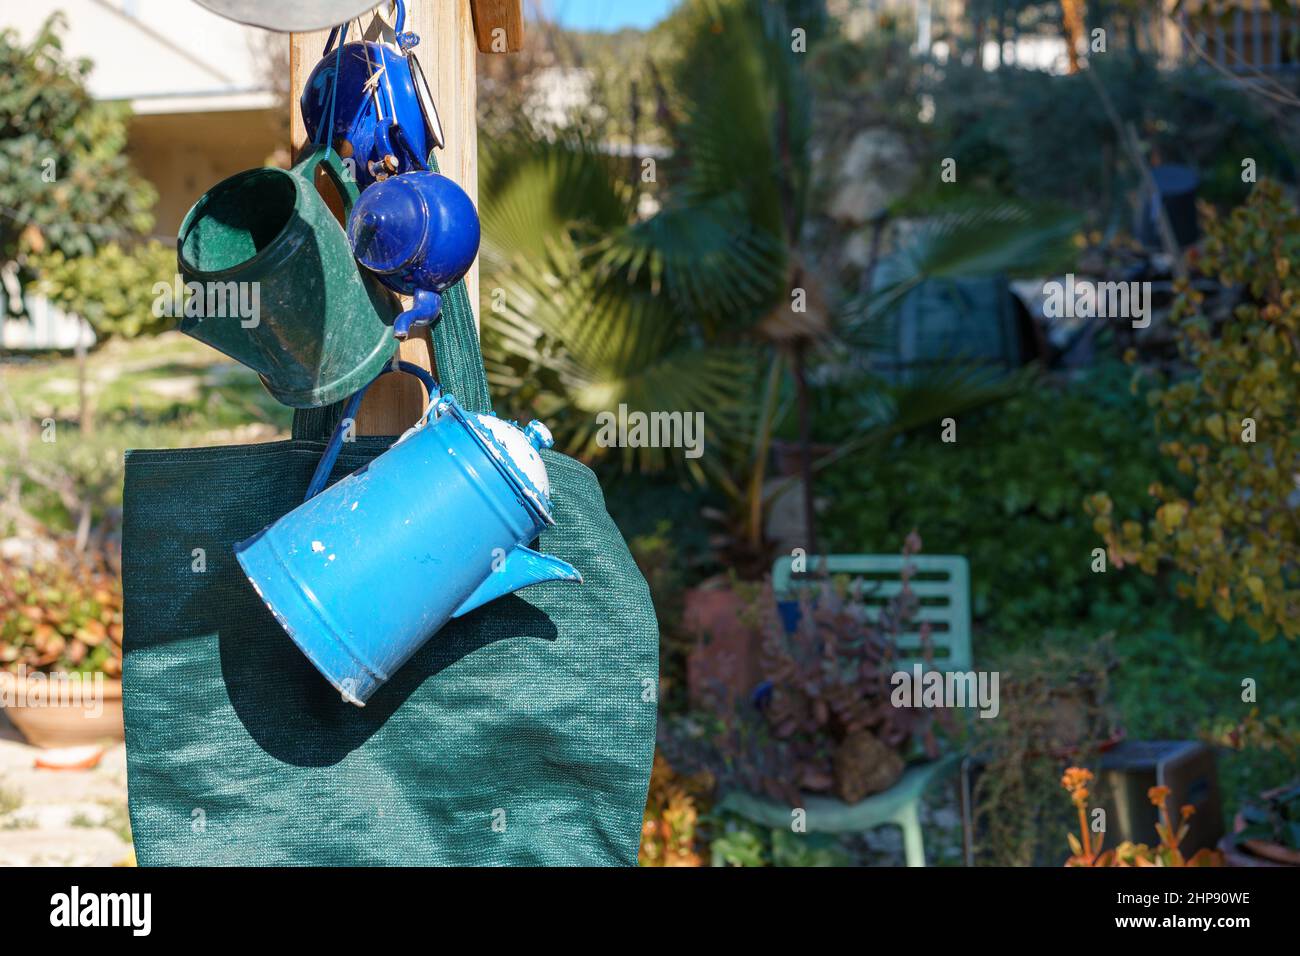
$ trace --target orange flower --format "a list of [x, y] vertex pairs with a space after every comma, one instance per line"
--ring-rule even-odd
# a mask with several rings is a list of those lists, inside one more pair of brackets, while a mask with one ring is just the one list
[[1061, 780], [1062, 785], [1070, 794], [1073, 803], [1082, 810], [1086, 805], [1089, 795], [1087, 783], [1094, 778], [1091, 772], [1084, 768], [1072, 767], [1066, 770]]
[[1153, 806], [1162, 808], [1171, 792], [1170, 788], [1164, 785], [1151, 787], [1148, 791], [1148, 797]]
[[1072, 794], [1084, 786], [1093, 779], [1093, 774], [1087, 769], [1075, 767], [1070, 767], [1065, 772], [1061, 781], [1063, 787]]
[[1184, 804], [1180, 809], [1181, 819], [1185, 821], [1191, 818], [1195, 812], [1195, 807], [1190, 804]]

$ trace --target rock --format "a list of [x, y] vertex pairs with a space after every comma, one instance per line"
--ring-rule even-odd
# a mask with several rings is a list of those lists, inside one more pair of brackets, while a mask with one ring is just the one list
[[0, 539], [0, 558], [13, 561], [28, 566], [40, 561], [57, 561], [60, 556], [59, 547], [53, 542], [43, 538], [20, 536]]
[[893, 200], [907, 189], [915, 170], [906, 141], [898, 134], [886, 128], [863, 130], [853, 138], [834, 175], [834, 186], [829, 207], [830, 215], [837, 220], [853, 224], [863, 224], [885, 211]]
[[113, 746], [94, 770], [56, 771], [37, 769], [34, 764], [40, 750], [13, 738], [0, 711], [0, 790], [6, 797], [0, 804], [0, 866], [69, 865], [85, 866], [118, 864], [130, 856], [130, 847], [119, 832], [125, 821], [127, 799], [124, 745]]
[[166, 378], [158, 378], [147, 383], [147, 388], [152, 392], [164, 398], [187, 402], [194, 402], [198, 400], [201, 381], [198, 376], [177, 376]]
[[839, 744], [834, 756], [834, 794], [847, 803], [856, 803], [870, 795], [887, 789], [897, 781], [904, 769], [904, 762], [896, 752], [878, 739], [870, 731], [862, 730], [849, 735]]

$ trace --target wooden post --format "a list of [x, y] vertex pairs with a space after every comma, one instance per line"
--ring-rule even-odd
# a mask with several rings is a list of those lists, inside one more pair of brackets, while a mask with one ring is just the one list
[[501, 53], [516, 52], [522, 49], [524, 41], [524, 32], [521, 0], [472, 0], [473, 21], [479, 51], [483, 53]]
[[[436, 154], [441, 172], [455, 180], [477, 202], [476, 43], [470, 0], [406, 0], [407, 17], [405, 28], [419, 35], [422, 41], [416, 50], [430, 86], [444, 131], [446, 146]], [[422, 415], [425, 401], [423, 386], [411, 376], [388, 375], [379, 380], [367, 393], [357, 417], [357, 434], [400, 435]], [[295, 158], [308, 141], [298, 104], [306, 79], [322, 55], [328, 31], [290, 35], [291, 109], [291, 145]], [[401, 344], [401, 358], [432, 371], [434, 362], [427, 328]], [[468, 294], [477, 320], [478, 296], [478, 268], [476, 263], [466, 278]], [[363, 31], [369, 25], [371, 13], [360, 18]], [[349, 41], [359, 39], [354, 26], [349, 32]]]

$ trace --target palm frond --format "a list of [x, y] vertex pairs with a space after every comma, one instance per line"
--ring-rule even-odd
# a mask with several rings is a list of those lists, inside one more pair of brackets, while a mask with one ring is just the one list
[[634, 199], [616, 159], [603, 154], [581, 138], [570, 136], [553, 141], [535, 137], [515, 136], [503, 142], [485, 143], [481, 153], [480, 177], [483, 269], [493, 273], [515, 256], [536, 257], [545, 254], [547, 242], [561, 233], [573, 231], [598, 232], [621, 229], [633, 219]]
[[686, 165], [682, 194], [692, 200], [741, 192], [750, 218], [761, 229], [778, 238], [786, 233], [784, 209], [794, 198], [782, 193], [790, 184], [785, 172], [805, 167], [806, 137], [796, 141], [789, 132], [802, 129], [810, 110], [806, 101], [790, 102], [785, 99], [797, 86], [788, 78], [797, 71], [787, 32], [783, 41], [769, 25], [770, 5], [756, 0], [693, 0], [680, 20], [682, 54], [675, 74], [685, 119], [679, 128], [679, 152]]
[[663, 291], [676, 308], [698, 316], [709, 333], [716, 332], [720, 318], [754, 318], [763, 304], [777, 294], [784, 271], [784, 246], [769, 234], [755, 227], [745, 214], [743, 197], [734, 192], [688, 205], [668, 206], [645, 220], [611, 234], [591, 248], [595, 266], [604, 272], [623, 275], [630, 284], [647, 278], [652, 292]]
[[894, 340], [896, 312], [906, 297], [926, 281], [997, 275], [1010, 276], [1051, 274], [1068, 266], [1076, 254], [1071, 241], [1081, 222], [1076, 215], [1052, 209], [1030, 208], [1014, 202], [976, 203], [921, 221], [893, 254], [879, 262], [871, 291], [845, 302], [842, 333], [846, 341], [861, 349], [877, 348]]
[[615, 457], [628, 469], [659, 470], [675, 461], [694, 469], [699, 463], [685, 460], [680, 450], [669, 448], [611, 448], [601, 445], [602, 418], [625, 410], [686, 415], [703, 414], [705, 453], [716, 452], [749, 420], [748, 401], [752, 389], [753, 361], [743, 348], [698, 347], [681, 330], [666, 299], [606, 278], [584, 265], [582, 253], [571, 240], [557, 240], [541, 260], [518, 260], [497, 278], [506, 292], [502, 308], [483, 312], [483, 346], [491, 384], [534, 403], [536, 412], [549, 418], [559, 449], [587, 461]]

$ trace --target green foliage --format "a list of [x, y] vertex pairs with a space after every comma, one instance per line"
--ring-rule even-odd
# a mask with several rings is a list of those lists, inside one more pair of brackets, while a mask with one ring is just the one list
[[1295, 850], [1300, 850], [1300, 781], [1273, 792], [1265, 799], [1258, 799], [1249, 803], [1243, 808], [1242, 813], [1246, 827], [1236, 835], [1239, 841], [1260, 840], [1274, 843]]
[[770, 236], [794, 235], [801, 216], [808, 183], [807, 155], [811, 126], [808, 93], [797, 56], [791, 54], [789, 25], [782, 5], [748, 0], [691, 0], [682, 12], [678, 42], [681, 53], [673, 74], [685, 116], [677, 145], [688, 166], [684, 190], [692, 197], [716, 198], [734, 193], [742, 197], [752, 225]]
[[621, 165], [576, 134], [551, 139], [524, 128], [505, 138], [485, 141], [480, 151], [480, 190], [483, 196], [480, 212], [483, 236], [482, 263], [486, 272], [497, 273], [515, 259], [528, 259], [545, 255], [550, 241], [569, 233], [599, 234], [626, 226], [634, 215], [634, 200]]
[[[943, 68], [930, 92], [935, 102], [934, 134], [926, 163], [937, 169], [941, 158], [955, 158], [963, 185], [1010, 197], [1063, 202], [1079, 209], [1098, 209], [1104, 222], [1127, 223], [1130, 214], [1123, 191], [1138, 185], [1138, 175], [1126, 159], [1116, 131], [1085, 74], [1058, 76], [1008, 66], [992, 72], [953, 63]], [[1262, 114], [1250, 98], [1210, 71], [1189, 68], [1159, 69], [1153, 60], [1121, 55], [1094, 56], [1087, 69], [1103, 82], [1122, 120], [1133, 123], [1149, 154], [1193, 166], [1202, 173], [1202, 195], [1215, 202], [1239, 202], [1247, 187], [1241, 182], [1241, 158], [1256, 157], [1261, 175], [1295, 177], [1294, 143], [1286, 144], [1286, 129]]]
[[[590, 462], [615, 456], [625, 470], [657, 471], [680, 456], [663, 448], [625, 448], [611, 454], [596, 417], [625, 405], [631, 411], [707, 411], [705, 443], [723, 449], [748, 430], [757, 383], [756, 349], [746, 333], [784, 292], [786, 234], [799, 223], [807, 182], [807, 110], [800, 107], [803, 90], [780, 6], [746, 0], [694, 0], [673, 20], [678, 56], [672, 69], [682, 122], [676, 129], [676, 151], [650, 183], [640, 182], [640, 168], [599, 155], [582, 139], [521, 134], [491, 145], [483, 168], [485, 252], [483, 345], [489, 380], [514, 409], [548, 418], [560, 449]], [[638, 190], [661, 207], [653, 215], [637, 219]], [[701, 480], [700, 462], [686, 458], [680, 463]]]
[[1300, 528], [1294, 520], [1295, 475], [1300, 472], [1300, 445], [1295, 426], [1300, 414], [1300, 275], [1292, 264], [1300, 260], [1300, 212], [1275, 184], [1259, 183], [1247, 203], [1223, 219], [1210, 214], [1198, 265], [1226, 286], [1243, 285], [1248, 297], [1217, 332], [1200, 312], [1201, 293], [1184, 287], [1173, 316], [1181, 356], [1196, 372], [1151, 395], [1162, 451], [1186, 480], [1154, 484], [1150, 493], [1161, 503], [1145, 525], [1117, 514], [1110, 496], [1100, 492], [1089, 500], [1089, 510], [1116, 566], [1134, 562], [1150, 574], [1166, 561], [1187, 577], [1179, 582], [1179, 595], [1194, 599], [1197, 607], [1211, 606], [1225, 621], [1240, 617], [1266, 641], [1280, 632], [1291, 639], [1300, 633]]
[[1032, 634], [1043, 628], [1079, 624], [1108, 606], [1139, 607], [1156, 593], [1155, 583], [1091, 571], [1097, 540], [1081, 507], [1082, 492], [1098, 481], [1115, 490], [1116, 500], [1135, 514], [1161, 467], [1152, 430], [1145, 423], [1142, 398], [1131, 393], [1122, 368], [1107, 365], [1080, 382], [1058, 386], [1046, 384], [957, 419], [957, 442], [943, 443], [939, 431], [903, 435], [892, 444], [836, 463], [819, 477], [818, 492], [830, 505], [819, 525], [829, 553], [885, 552], [913, 527], [922, 532], [929, 553], [966, 555], [971, 565], [973, 608], [976, 619], [1007, 633]]
[[[271, 399], [254, 373], [227, 360], [195, 340], [172, 331], [157, 337], [115, 340], [86, 358], [87, 390], [96, 410], [94, 434], [79, 431], [74, 419], [78, 406], [76, 361], [70, 358], [0, 368], [0, 486], [15, 490], [22, 511], [54, 534], [75, 531], [82, 508], [89, 506], [94, 526], [112, 528], [119, 512], [122, 490], [123, 449], [170, 447], [264, 440], [288, 431], [291, 410]], [[53, 419], [57, 441], [40, 441], [43, 420]], [[0, 538], [12, 532], [7, 516], [0, 518]]]
[[[679, 410], [688, 415], [706, 408], [705, 445], [719, 443], [743, 422], [753, 371], [743, 348], [699, 346], [663, 297], [628, 284], [612, 289], [607, 279], [584, 264], [582, 251], [570, 238], [557, 238], [545, 259], [518, 260], [506, 274], [497, 278], [505, 292], [501, 309], [485, 315], [484, 356], [490, 381], [515, 407], [549, 420], [558, 449], [586, 461], [612, 454], [603, 435], [607, 422], [601, 414], [617, 415], [620, 404], [632, 411]], [[680, 453], [665, 447], [624, 447], [613, 451], [627, 469], [659, 470]]]
[[852, 865], [855, 859], [834, 835], [821, 833], [795, 833], [788, 830], [763, 827], [733, 814], [718, 814], [710, 817], [709, 822], [717, 830], [709, 849], [728, 867], [840, 867]]
[[761, 867], [769, 864], [769, 851], [764, 839], [767, 834], [765, 829], [733, 815], [725, 815], [721, 820], [722, 832], [715, 836], [709, 847], [727, 867]]
[[1031, 644], [1005, 654], [981, 654], [981, 659], [1000, 674], [1000, 712], [997, 720], [974, 720], [972, 750], [981, 754], [984, 764], [975, 786], [975, 817], [982, 836], [977, 845], [980, 862], [1004, 866], [1050, 865], [1056, 859], [1058, 835], [1071, 816], [1057, 799], [1063, 762], [1085, 764], [1097, 760], [1097, 747], [1111, 736], [1115, 725], [1114, 709], [1109, 696], [1114, 659], [1110, 639], [1081, 640], [1072, 634], [1055, 634], [1045, 640], [1038, 633]]
[[155, 198], [152, 187], [133, 172], [123, 152], [127, 130], [127, 112], [120, 106], [95, 103], [84, 84], [90, 63], [70, 60], [62, 51], [60, 35], [66, 24], [62, 13], [54, 13], [29, 45], [22, 45], [13, 31], [0, 32], [0, 262], [53, 248], [68, 256], [87, 255], [104, 243], [144, 234], [153, 224], [149, 210]]
[[876, 291], [885, 301], [873, 303], [873, 312], [889, 307], [914, 287], [927, 280], [977, 276], [1008, 275], [1039, 275], [1070, 267], [1076, 255], [1070, 240], [1079, 227], [1079, 218], [1056, 209], [1003, 201], [980, 201], [968, 198], [964, 203], [947, 202], [937, 213], [920, 224], [908, 237], [896, 254], [881, 262]]
[[655, 533], [662, 519], [670, 522], [673, 541], [688, 575], [687, 584], [695, 584], [698, 578], [715, 569], [710, 564], [709, 527], [699, 520], [701, 508], [716, 503], [716, 497], [706, 489], [669, 476], [603, 473], [601, 477], [609, 512], [626, 538]]
[[[1298, 772], [1296, 752], [1285, 744], [1288, 739], [1300, 739], [1300, 702], [1293, 689], [1300, 685], [1300, 659], [1286, 642], [1260, 643], [1241, 621], [1228, 623], [1185, 604], [1164, 600], [1136, 613], [1115, 608], [1108, 626], [1116, 628], [1115, 653], [1119, 663], [1112, 686], [1116, 710], [1131, 739], [1205, 739], [1218, 749], [1220, 784], [1228, 817], [1238, 802], [1271, 787]], [[1258, 704], [1242, 700], [1244, 678], [1252, 678], [1256, 683]], [[1267, 715], [1261, 727], [1256, 712], [1257, 707]]]
[[836, 836], [822, 833], [798, 834], [786, 829], [775, 829], [770, 832], [772, 864], [777, 867], [842, 867], [852, 864], [852, 856], [844, 849]]
[[68, 258], [59, 250], [37, 260], [38, 290], [51, 301], [89, 322], [101, 340], [111, 336], [132, 337], [143, 334], [154, 334], [171, 326], [174, 320], [168, 316], [154, 316], [155, 283], [172, 284], [176, 270], [176, 252], [155, 240], [125, 248], [112, 241], [91, 254]]
[[687, 658], [695, 642], [695, 636], [686, 631], [684, 624], [685, 591], [684, 572], [670, 522], [661, 519], [653, 533], [637, 535], [628, 539], [628, 546], [649, 588], [659, 627], [659, 700], [661, 708], [672, 710], [684, 708], [686, 702], [687, 680]]

